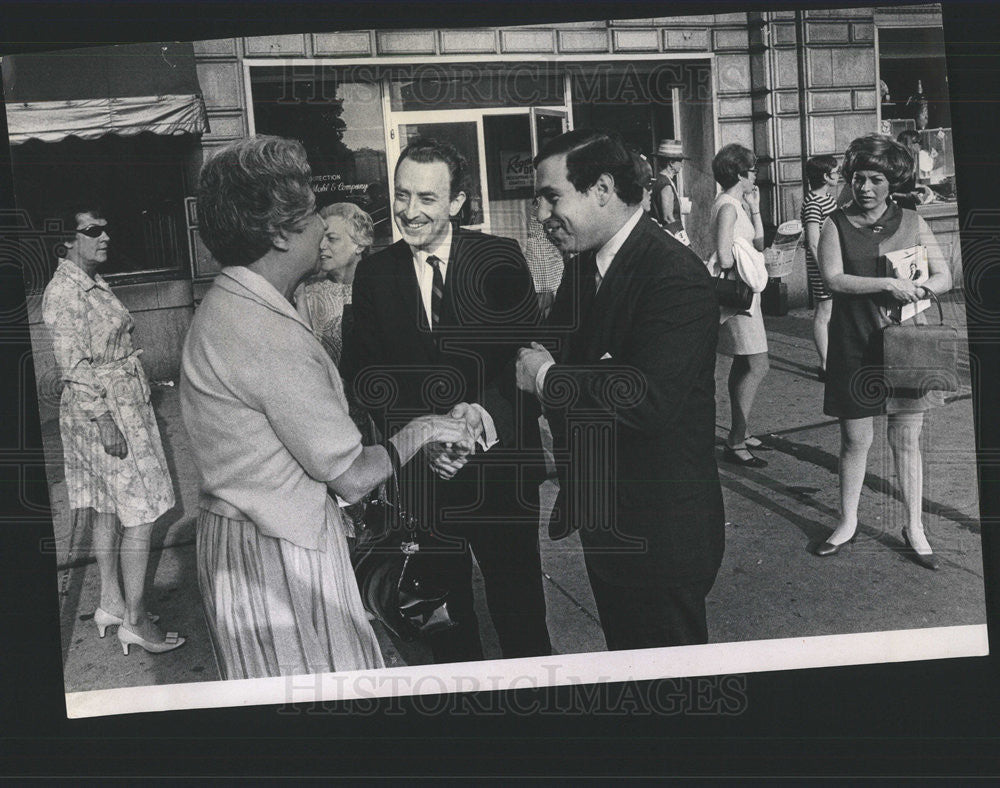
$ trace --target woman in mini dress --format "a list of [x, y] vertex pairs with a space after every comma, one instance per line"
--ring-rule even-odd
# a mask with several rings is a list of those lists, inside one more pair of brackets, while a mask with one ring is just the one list
[[[755, 293], [751, 307], [745, 312], [735, 313], [725, 318], [720, 328], [718, 351], [734, 357], [727, 382], [731, 406], [731, 428], [725, 442], [724, 461], [747, 467], [765, 467], [767, 462], [753, 454], [753, 450], [763, 450], [771, 448], [750, 433], [748, 423], [757, 391], [769, 368], [767, 340], [761, 310], [759, 293]], [[713, 174], [722, 189], [713, 205], [711, 214], [712, 230], [719, 265], [725, 270], [734, 267], [733, 242], [737, 238], [748, 240], [758, 252], [764, 249], [763, 231], [756, 178], [757, 167], [755, 153], [742, 146], [734, 143], [724, 146], [712, 161]]]
[[[919, 441], [925, 412], [943, 399], [938, 391], [889, 390], [881, 384], [883, 359], [882, 330], [889, 322], [886, 310], [949, 291], [952, 277], [946, 261], [928, 225], [915, 211], [898, 207], [889, 197], [911, 174], [912, 160], [905, 148], [887, 136], [871, 135], [853, 140], [841, 166], [852, 193], [853, 203], [832, 213], [821, 228], [818, 262], [825, 282], [833, 296], [823, 413], [839, 419], [841, 438], [839, 465], [841, 516], [832, 534], [815, 551], [818, 556], [831, 556], [855, 536], [868, 452], [873, 439], [874, 417], [888, 414], [887, 434], [906, 511], [902, 537], [915, 562], [934, 570], [940, 566], [926, 538], [922, 521], [922, 467]], [[896, 278], [885, 270], [883, 254], [920, 245], [927, 250], [929, 277], [919, 284], [910, 278]]]

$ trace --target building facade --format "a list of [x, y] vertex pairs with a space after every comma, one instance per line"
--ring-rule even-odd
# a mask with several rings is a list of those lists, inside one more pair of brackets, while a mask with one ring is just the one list
[[[472, 164], [473, 184], [462, 224], [525, 241], [531, 192], [530, 156], [546, 138], [568, 128], [594, 125], [615, 128], [634, 146], [651, 154], [660, 138], [680, 138], [689, 157], [681, 176], [683, 193], [692, 201], [687, 223], [695, 250], [707, 257], [710, 247], [708, 215], [715, 192], [710, 160], [721, 146], [735, 141], [757, 152], [763, 216], [770, 227], [797, 216], [803, 195], [802, 168], [808, 155], [842, 154], [852, 138], [875, 131], [891, 132], [920, 125], [918, 78], [926, 95], [923, 131], [943, 199], [921, 209], [952, 253], [956, 282], [961, 282], [954, 195], [954, 171], [939, 6], [736, 13], [474, 29], [369, 30], [194, 41], [194, 66], [209, 120], [209, 131], [159, 141], [176, 185], [162, 203], [170, 219], [140, 229], [153, 239], [146, 249], [166, 244], [173, 251], [151, 263], [135, 250], [131, 264], [107, 277], [137, 320], [136, 336], [152, 378], [175, 376], [182, 340], [194, 308], [218, 269], [198, 237], [193, 194], [200, 165], [217, 148], [253, 132], [299, 137], [309, 150], [318, 204], [350, 199], [370, 211], [376, 223], [376, 247], [392, 243], [392, 163], [409, 138], [421, 133], [447, 138], [464, 151]], [[29, 317], [39, 347], [44, 347], [38, 304], [47, 269], [42, 261], [29, 279]], [[14, 149], [15, 186], [32, 178], [32, 161], [24, 145]], [[793, 307], [808, 303], [804, 270], [786, 278]], [[54, 374], [44, 351], [35, 360], [40, 382]], [[74, 141], [72, 155], [86, 156], [85, 147], [111, 143]], [[34, 205], [32, 222], [45, 222]], [[135, 146], [158, 144], [135, 137]]]

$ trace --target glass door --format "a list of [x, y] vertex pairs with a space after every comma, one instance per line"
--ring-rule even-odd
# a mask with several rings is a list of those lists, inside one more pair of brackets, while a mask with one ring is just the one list
[[563, 109], [532, 107], [530, 111], [530, 128], [532, 157], [536, 156], [541, 148], [552, 139], [569, 130], [569, 122], [567, 110]]
[[[565, 131], [569, 127], [568, 113], [564, 108], [542, 107], [399, 111], [386, 107], [389, 117], [386, 147], [390, 163], [389, 174], [390, 197], [394, 192], [394, 165], [403, 149], [417, 136], [430, 137], [449, 142], [461, 152], [469, 163], [467, 198], [457, 220], [462, 227], [514, 238], [524, 244], [527, 235], [528, 209], [533, 193], [531, 160], [541, 145]], [[399, 240], [398, 228], [393, 225], [393, 238]]]

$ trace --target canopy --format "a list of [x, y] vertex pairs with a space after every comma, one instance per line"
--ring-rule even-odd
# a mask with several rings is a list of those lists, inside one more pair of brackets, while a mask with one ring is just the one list
[[190, 43], [158, 42], [39, 54], [7, 56], [3, 58], [2, 68], [10, 144], [20, 144], [32, 139], [55, 143], [71, 135], [84, 139], [95, 139], [109, 133], [127, 135], [149, 132], [162, 135], [204, 132], [208, 130], [207, 116], [196, 74], [193, 47]]

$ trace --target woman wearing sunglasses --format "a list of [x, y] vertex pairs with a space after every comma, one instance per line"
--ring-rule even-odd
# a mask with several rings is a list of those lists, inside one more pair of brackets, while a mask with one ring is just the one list
[[153, 409], [146, 375], [132, 342], [133, 318], [96, 271], [107, 260], [111, 231], [100, 210], [85, 204], [73, 207], [63, 219], [71, 235], [63, 244], [65, 254], [45, 291], [42, 304], [43, 320], [51, 330], [54, 352], [63, 383], [60, 405], [60, 431], [63, 447], [67, 493], [71, 509], [86, 512], [93, 518], [93, 539], [100, 576], [100, 602], [93, 617], [101, 638], [109, 626], [118, 625], [118, 637], [126, 654], [133, 643], [152, 653], [170, 651], [186, 641], [175, 632], [163, 632], [145, 606], [145, 584], [152, 524], [176, 503]]

